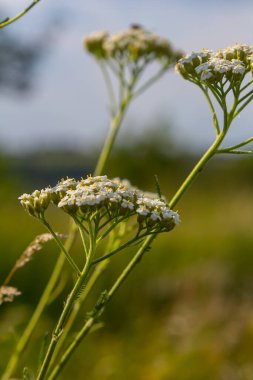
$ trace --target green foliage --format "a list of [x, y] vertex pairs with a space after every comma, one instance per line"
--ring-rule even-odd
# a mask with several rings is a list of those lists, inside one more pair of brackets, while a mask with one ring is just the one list
[[[121, 289], [121, 296], [115, 298], [103, 317], [106, 327], [90, 335], [74, 356], [74, 363], [67, 366], [61, 377], [62, 380], [73, 378], [82, 380], [84, 372], [90, 380], [130, 380], [175, 380], [218, 380], [233, 373], [235, 379], [251, 380], [251, 357], [253, 338], [252, 319], [253, 309], [251, 297], [253, 287], [252, 222], [253, 209], [252, 198], [252, 159], [246, 157], [239, 162], [235, 159], [214, 161], [200, 179], [197, 186], [191, 191], [190, 200], [185, 198], [180, 207], [183, 223], [168, 239], [162, 236], [129, 279], [128, 284]], [[54, 245], [50, 242], [47, 254], [38, 254], [28, 266], [20, 271], [12, 284], [22, 290], [22, 296], [16, 302], [1, 309], [1, 357], [6, 361], [15, 342], [7, 333], [14, 324], [16, 336], [20, 334], [42, 290], [58, 254]], [[20, 247], [25, 248], [32, 238], [44, 230], [25, 214], [15, 199], [21, 190], [15, 185], [16, 194], [8, 193], [2, 212], [0, 226], [2, 233], [2, 252], [9, 252], [0, 257], [2, 279], [20, 253]], [[173, 169], [174, 158], [167, 158], [159, 153], [155, 155], [144, 149], [142, 153], [146, 158], [143, 163], [138, 185], [153, 190], [154, 184], [152, 175], [158, 166], [162, 190], [167, 198], [172, 192], [172, 187], [180, 182], [194, 157], [182, 162], [177, 174], [168, 177], [166, 167]], [[131, 251], [113, 260], [112, 265], [88, 301], [87, 310], [91, 310], [103, 289], [107, 288], [129, 257]], [[64, 298], [60, 297], [51, 304], [30, 344], [41, 347], [41, 333], [53, 327]], [[134, 169], [140, 149], [136, 149], [136, 157], [133, 151], [126, 153], [128, 167], [121, 167], [122, 175], [132, 172], [132, 182], [135, 176]], [[29, 362], [37, 367], [38, 353], [30, 348], [21, 364]], [[58, 218], [58, 214], [51, 214], [56, 230], [65, 233], [67, 228], [64, 220]], [[111, 170], [117, 172], [122, 161], [117, 159], [123, 152], [118, 152], [112, 160], [113, 166]], [[77, 330], [82, 324], [85, 316], [82, 312], [77, 322]], [[75, 247], [75, 256], [78, 261], [80, 246], [78, 241]], [[16, 240], [11, 239], [11, 229], [17, 231]], [[19, 227], [26, 224], [26, 231]], [[40, 272], [40, 282], [36, 277]]]

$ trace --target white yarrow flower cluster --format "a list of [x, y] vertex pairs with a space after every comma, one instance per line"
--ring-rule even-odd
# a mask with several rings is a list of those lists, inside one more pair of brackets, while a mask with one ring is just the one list
[[[119, 217], [127, 218], [136, 215], [140, 225], [150, 228], [169, 230], [181, 221], [177, 213], [169, 209], [165, 199], [160, 199], [152, 193], [145, 193], [136, 188], [132, 187], [128, 181], [121, 181], [117, 178], [113, 180], [108, 179], [107, 176], [90, 177], [78, 181], [71, 179], [62, 180], [54, 187], [41, 190], [37, 190], [30, 195], [26, 193], [19, 198], [21, 203], [28, 212], [34, 216], [41, 217], [50, 203], [52, 203], [75, 218], [82, 220], [89, 220], [95, 215], [98, 217], [112, 219]], [[47, 197], [45, 202], [45, 193]]]
[[232, 83], [237, 83], [243, 80], [244, 74], [253, 70], [253, 45], [236, 44], [235, 46], [220, 50], [217, 53], [210, 50], [204, 49], [199, 52], [194, 52], [190, 55], [187, 55], [179, 60], [176, 66], [176, 70], [186, 79], [193, 80], [202, 81], [208, 84], [212, 84], [222, 82], [223, 79], [228, 80]]

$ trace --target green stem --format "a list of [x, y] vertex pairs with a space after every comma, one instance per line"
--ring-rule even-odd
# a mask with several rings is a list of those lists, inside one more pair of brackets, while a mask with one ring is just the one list
[[112, 120], [110, 130], [108, 134], [101, 152], [94, 174], [96, 176], [98, 176], [104, 173], [104, 170], [110, 154], [115, 140], [120, 126], [123, 120], [126, 111], [132, 96], [132, 92], [128, 89], [125, 97], [121, 103], [120, 108], [118, 112]]
[[245, 100], [246, 99], [253, 94], [253, 90], [249, 91], [248, 93], [238, 100], [238, 104], [239, 104]]
[[[113, 221], [113, 222], [110, 226], [97, 240], [97, 244], [107, 236], [115, 227], [123, 221], [131, 216], [131, 214], [126, 215], [128, 216], [124, 216]], [[101, 226], [97, 229], [100, 230], [100, 228], [106, 226], [104, 225]]]
[[134, 99], [138, 97], [150, 87], [159, 79], [163, 76], [169, 66], [170, 65], [163, 67], [153, 76], [149, 79], [138, 89], [136, 91], [133, 95], [133, 97]]
[[236, 117], [253, 99], [253, 94], [238, 110], [234, 113], [234, 117]]
[[14, 17], [10, 19], [7, 19], [7, 20], [0, 23], [0, 28], [6, 27], [6, 26], [11, 24], [16, 21], [22, 17], [32, 9], [40, 0], [34, 0], [29, 6], [17, 15]]
[[110, 104], [110, 107], [111, 115], [114, 115], [115, 113], [116, 106], [116, 102], [112, 84], [110, 77], [110, 76], [104, 63], [100, 61], [98, 61], [100, 67], [105, 83], [107, 91]]
[[236, 145], [227, 147], [227, 148], [220, 149], [216, 152], [219, 153], [229, 153], [229, 152], [239, 148], [248, 144], [252, 142], [253, 142], [253, 137], [250, 138], [243, 142]]
[[41, 219], [41, 220], [43, 224], [48, 230], [51, 233], [60, 249], [64, 254], [67, 260], [70, 264], [73, 269], [78, 276], [82, 275], [79, 269], [74, 261], [64, 246], [61, 241], [55, 233], [48, 222], [47, 222], [44, 217], [43, 219]]
[[[79, 299], [74, 304], [66, 325], [65, 325], [63, 334], [57, 346], [54, 354], [54, 358], [57, 358], [57, 355], [60, 351], [64, 343], [66, 338], [68, 335], [75, 320], [82, 305], [86, 299], [96, 282], [101, 275], [109, 264], [109, 260], [106, 260], [97, 265], [94, 271], [91, 275], [85, 289], [82, 293]], [[53, 359], [53, 363], [54, 361], [56, 359]]]
[[[49, 370], [54, 369], [54, 363], [57, 359], [57, 355], [60, 351], [61, 347], [63, 346], [64, 342], [67, 337], [76, 318], [80, 309], [96, 282], [100, 276], [104, 271], [108, 265], [111, 260], [107, 259], [97, 265], [91, 275], [85, 289], [75, 303], [71, 312], [68, 320], [64, 329], [64, 332], [61, 339], [58, 344], [55, 351], [54, 355], [53, 362]], [[116, 241], [113, 232], [107, 244], [106, 251], [110, 251], [114, 246], [115, 250], [120, 244], [121, 239], [117, 238]]]
[[242, 92], [247, 88], [253, 83], [253, 78], [252, 80], [248, 82], [245, 86], [241, 87], [240, 92]]
[[225, 136], [225, 135], [222, 131], [217, 137], [214, 142], [202, 157], [185, 180], [171, 200], [169, 204], [170, 209], [174, 208], [183, 195], [191, 185], [196, 178], [203, 169], [206, 164], [213, 156], [223, 140]]
[[136, 83], [138, 79], [139, 72], [136, 72], [132, 77], [127, 87], [125, 87], [125, 95], [120, 104], [118, 112], [112, 119], [110, 129], [104, 144], [98, 160], [94, 174], [96, 176], [102, 175], [103, 173], [109, 157], [118, 132], [119, 128], [122, 123], [124, 117], [128, 107], [133, 97], [133, 90]]
[[208, 90], [203, 87], [202, 84], [197, 84], [204, 94], [205, 96], [211, 111], [213, 120], [213, 124], [215, 128], [217, 136], [220, 132], [219, 122], [213, 105], [209, 95], [208, 92]]
[[[51, 295], [54, 289], [57, 284], [59, 276], [62, 272], [63, 266], [65, 262], [65, 255], [61, 252], [51, 276], [36, 308], [25, 330], [20, 338], [10, 359], [5, 370], [2, 380], [9, 380], [16, 368], [21, 355], [24, 351], [28, 344], [31, 338], [33, 332], [43, 312], [49, 301]], [[77, 230], [75, 225], [73, 225], [70, 231], [70, 234], [65, 244], [66, 250], [70, 250], [72, 246], [75, 239]]]
[[74, 218], [75, 221], [79, 229], [80, 234], [84, 250], [86, 258], [87, 261], [88, 255], [88, 251], [86, 243], [85, 234], [85, 233], [89, 233], [88, 232], [81, 222], [76, 218]]
[[104, 310], [106, 306], [116, 292], [124, 282], [128, 276], [134, 268], [140, 261], [146, 250], [149, 246], [155, 237], [156, 236], [149, 236], [127, 266], [123, 271], [109, 291], [106, 296], [104, 302], [99, 305], [95, 308], [92, 316], [87, 320], [85, 324], [66, 351], [59, 362], [55, 367], [51, 374], [49, 375], [48, 380], [52, 380], [56, 378], [64, 367], [67, 362], [72, 354], [79, 345], [83, 339], [89, 332], [92, 327], [96, 322], [99, 317]]
[[91, 244], [89, 254], [86, 261], [85, 265], [69, 296], [68, 297], [61, 314], [57, 324], [53, 332], [49, 346], [43, 362], [38, 375], [37, 380], [41, 380], [45, 378], [48, 369], [58, 341], [63, 331], [64, 326], [68, 316], [80, 291], [82, 288], [89, 273], [90, 267], [90, 262], [92, 258], [95, 248], [93, 244], [93, 239], [91, 239]]
[[117, 253], [122, 250], [141, 239], [143, 239], [148, 236], [154, 234], [156, 234], [156, 232], [154, 233], [150, 232], [142, 235], [136, 236], [132, 239], [123, 244], [110, 252], [109, 253], [95, 259], [91, 262], [91, 265], [95, 265], [109, 258]]

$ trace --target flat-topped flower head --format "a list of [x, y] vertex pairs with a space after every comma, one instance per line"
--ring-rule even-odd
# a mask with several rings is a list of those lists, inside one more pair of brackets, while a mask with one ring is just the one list
[[219, 84], [223, 86], [227, 81], [231, 84], [231, 88], [241, 83], [248, 72], [252, 71], [253, 46], [241, 44], [237, 44], [237, 45], [214, 52], [210, 50], [204, 49], [199, 52], [195, 52], [180, 59], [176, 65], [176, 70], [186, 79], [198, 84], [213, 85]]
[[95, 216], [97, 221], [106, 219], [111, 220], [118, 218], [129, 218], [135, 215], [139, 224], [143, 227], [151, 229], [164, 230], [169, 230], [179, 223], [179, 217], [177, 213], [169, 209], [165, 199], [160, 199], [152, 193], [145, 193], [134, 187], [126, 180], [121, 181], [117, 178], [111, 180], [104, 176], [99, 176], [95, 177], [89, 176], [85, 179], [78, 180], [73, 179], [61, 180], [55, 187], [35, 191], [31, 194], [25, 194], [19, 197], [22, 205], [30, 215], [41, 218], [49, 204], [51, 203], [70, 215], [75, 219], [81, 221], [91, 221]]
[[140, 60], [161, 60], [166, 63], [173, 63], [179, 58], [181, 54], [173, 49], [170, 43], [167, 39], [150, 32], [140, 26], [132, 26], [128, 29], [111, 35], [104, 31], [93, 33], [88, 36], [84, 39], [84, 45], [86, 49], [98, 59], [111, 59], [127, 63], [136, 62]]

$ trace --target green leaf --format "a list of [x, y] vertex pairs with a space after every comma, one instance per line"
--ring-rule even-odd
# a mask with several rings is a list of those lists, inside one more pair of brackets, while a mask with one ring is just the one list
[[32, 371], [27, 367], [26, 366], [23, 370], [23, 375], [22, 380], [35, 380], [35, 377]]

